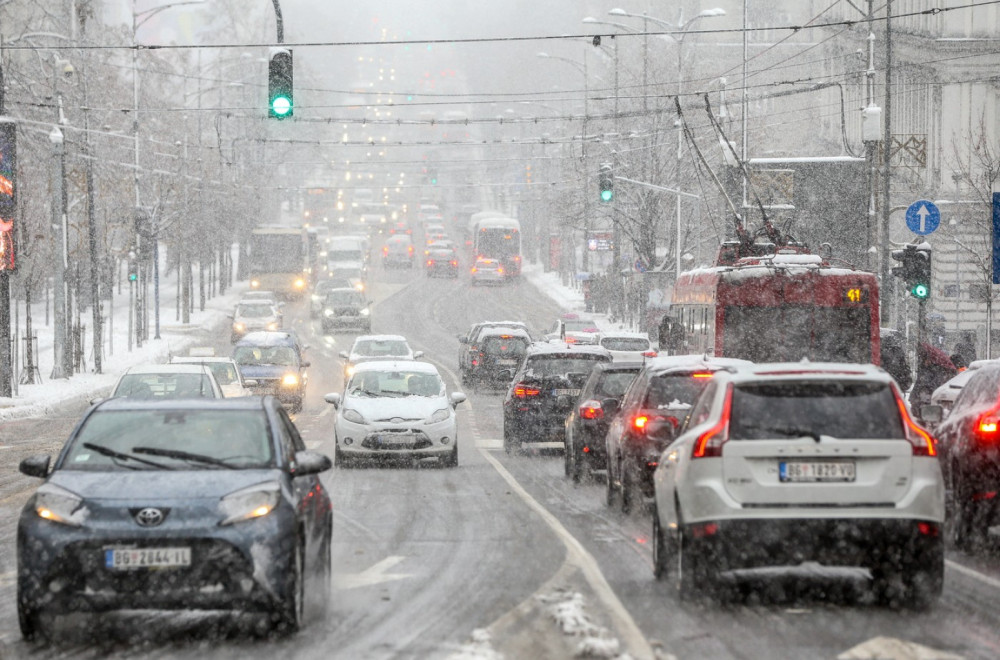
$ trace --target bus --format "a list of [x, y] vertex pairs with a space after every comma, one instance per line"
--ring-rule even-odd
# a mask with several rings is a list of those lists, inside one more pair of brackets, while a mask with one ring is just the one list
[[306, 229], [299, 227], [275, 226], [259, 226], [252, 230], [250, 238], [250, 279], [251, 289], [273, 291], [286, 299], [298, 299], [306, 292], [309, 279], [309, 244]]
[[671, 326], [667, 351], [676, 354], [701, 354], [746, 359], [758, 363], [808, 360], [812, 361], [879, 364], [880, 358], [878, 281], [875, 274], [849, 267], [832, 266], [817, 255], [780, 249], [770, 256], [738, 259], [732, 265], [703, 268], [682, 273], [673, 290], [669, 321]]
[[472, 235], [473, 243], [473, 261], [479, 257], [499, 260], [507, 277], [515, 277], [521, 274], [522, 259], [521, 252], [520, 223], [515, 219], [499, 216], [480, 218], [475, 223]]
[[343, 216], [344, 205], [342, 197], [342, 191], [336, 188], [312, 187], [307, 189], [303, 199], [303, 221], [310, 224], [333, 223]]

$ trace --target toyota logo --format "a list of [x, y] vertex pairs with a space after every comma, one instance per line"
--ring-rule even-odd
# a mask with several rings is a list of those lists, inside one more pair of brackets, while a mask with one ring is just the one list
[[155, 527], [161, 524], [164, 520], [166, 516], [166, 511], [159, 509], [150, 507], [139, 510], [134, 517], [138, 525], [144, 527]]

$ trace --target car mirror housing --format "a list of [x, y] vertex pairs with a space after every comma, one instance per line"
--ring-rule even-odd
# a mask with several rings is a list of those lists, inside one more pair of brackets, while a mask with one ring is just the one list
[[413, 354], [413, 358], [416, 359], [422, 358], [424, 355], [424, 351], [415, 351]]
[[22, 460], [19, 465], [19, 471], [28, 476], [40, 478], [45, 478], [48, 474], [51, 457], [46, 454], [36, 454], [28, 457]]
[[250, 388], [258, 386], [258, 381], [255, 379], [247, 379], [245, 380], [244, 381], [244, 387]]
[[332, 462], [330, 458], [324, 454], [311, 451], [300, 451], [295, 453], [295, 466], [293, 472], [294, 477], [298, 477], [316, 474], [326, 471], [332, 468]]
[[335, 407], [339, 406], [341, 402], [341, 395], [338, 393], [329, 393], [324, 396], [324, 400]]
[[605, 415], [610, 415], [616, 413], [620, 407], [620, 403], [618, 399], [613, 398], [610, 398], [602, 400], [602, 407], [604, 411]]
[[450, 399], [452, 407], [456, 407], [463, 402], [467, 400], [466, 394], [462, 392], [454, 392], [450, 394]]
[[349, 360], [349, 355], [347, 351], [340, 351], [338, 354], [339, 357], [345, 360]]
[[943, 406], [936, 404], [925, 404], [920, 407], [919, 412], [920, 420], [925, 424], [937, 424], [941, 422], [943, 418]]

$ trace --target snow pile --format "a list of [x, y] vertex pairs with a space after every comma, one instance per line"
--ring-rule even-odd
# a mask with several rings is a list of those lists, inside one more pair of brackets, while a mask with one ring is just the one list
[[579, 637], [574, 657], [583, 658], [616, 658], [624, 660], [630, 657], [626, 654], [620, 654], [620, 643], [608, 630], [593, 623], [585, 611], [583, 594], [561, 590], [549, 595], [537, 596], [541, 601], [550, 604], [549, 610], [550, 614], [565, 635]]
[[470, 642], [466, 643], [456, 652], [449, 656], [449, 660], [502, 660], [504, 656], [492, 648], [492, 641], [490, 633], [485, 629], [480, 628], [473, 630]]

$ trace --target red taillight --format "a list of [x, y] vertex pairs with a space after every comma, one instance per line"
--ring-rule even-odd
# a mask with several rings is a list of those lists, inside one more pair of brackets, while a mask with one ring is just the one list
[[903, 422], [907, 440], [913, 445], [913, 456], [936, 456], [937, 454], [934, 438], [924, 429], [913, 420], [910, 415], [901, 393], [893, 383], [892, 387], [901, 416]]
[[525, 398], [537, 396], [540, 394], [541, 390], [538, 388], [532, 387], [522, 383], [515, 386], [513, 393], [516, 398]]
[[594, 400], [589, 400], [580, 404], [579, 411], [581, 418], [591, 420], [601, 419], [605, 416], [601, 402]]
[[648, 357], [650, 358], [655, 357], [658, 355], [657, 351], [653, 350], [649, 350], [642, 353], [643, 357]]
[[427, 260], [426, 264], [429, 268], [429, 266], [433, 266], [435, 262], [433, 261], [435, 260]]
[[408, 247], [408, 253], [412, 255], [414, 251], [414, 249], [412, 245]]
[[388, 246], [383, 246], [382, 250], [384, 255], [388, 255], [389, 250]]
[[590, 453], [591, 450], [589, 446], [584, 446], [582, 449], [583, 453]]
[[922, 521], [917, 523], [917, 527], [919, 535], [934, 537], [939, 536], [939, 526], [936, 524]]
[[645, 415], [639, 415], [634, 418], [632, 422], [633, 429], [640, 431], [644, 431], [646, 426], [649, 421], [649, 417]]
[[690, 528], [693, 538], [701, 538], [709, 536], [713, 536], [718, 532], [719, 528], [718, 523], [707, 523], [703, 524], [692, 525]]
[[456, 260], [452, 260], [451, 262], [450, 260], [450, 265], [456, 267], [458, 266], [458, 261]]
[[992, 410], [979, 417], [976, 425], [978, 433], [982, 439], [996, 442], [998, 438], [998, 428], [1000, 428], [1000, 417], [997, 410]]
[[720, 457], [722, 452], [722, 446], [728, 439], [728, 431], [732, 402], [732, 386], [730, 383], [727, 388], [721, 417], [717, 423], [697, 438], [692, 454], [692, 458], [713, 457]]

